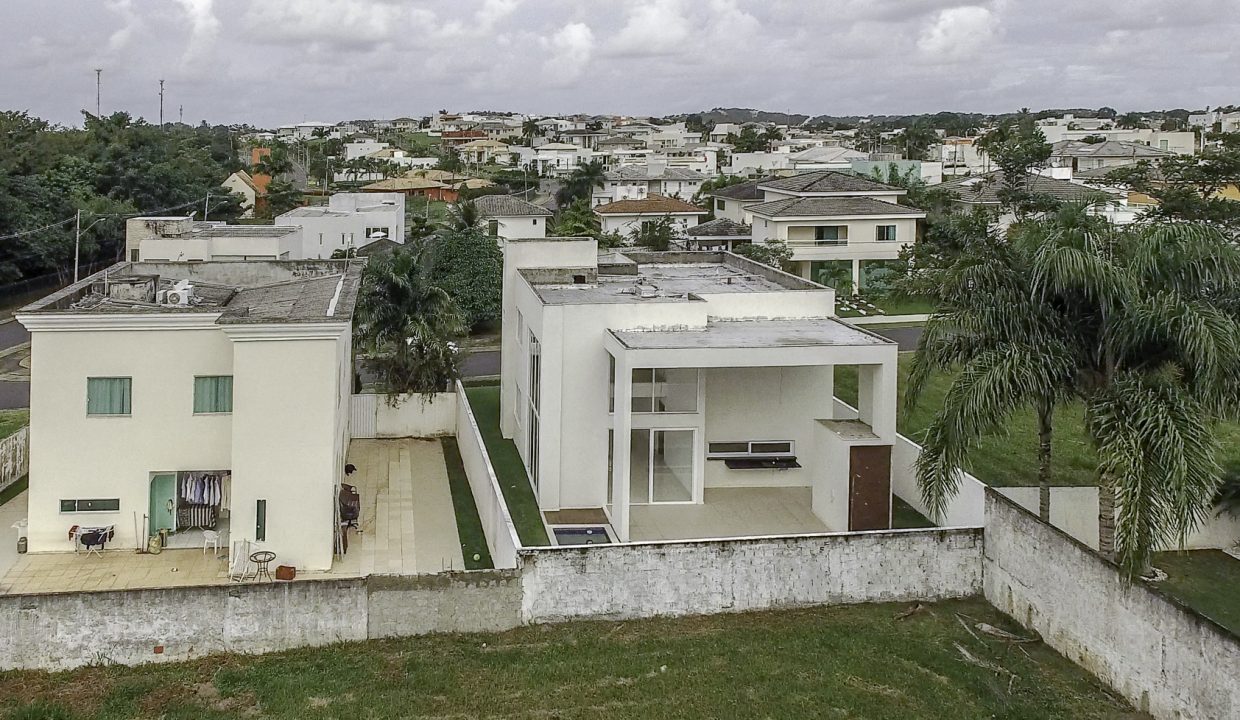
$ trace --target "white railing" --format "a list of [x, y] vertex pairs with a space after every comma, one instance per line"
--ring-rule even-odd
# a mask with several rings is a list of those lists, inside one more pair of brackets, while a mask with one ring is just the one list
[[455, 395], [457, 399], [456, 430], [457, 444], [487, 541], [494, 567], [500, 569], [517, 567], [517, 554], [522, 546], [510, 514], [475, 417], [470, 406], [463, 386], [457, 381]]

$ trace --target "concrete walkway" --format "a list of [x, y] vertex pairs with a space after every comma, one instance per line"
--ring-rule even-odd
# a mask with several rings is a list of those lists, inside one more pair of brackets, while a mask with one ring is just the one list
[[416, 574], [465, 569], [441, 444], [436, 440], [402, 439], [360, 440], [351, 442], [348, 461], [358, 468], [353, 478], [362, 499], [361, 534], [351, 534], [349, 552], [333, 566], [332, 574]]
[[6, 503], [0, 506], [0, 579], [11, 569], [18, 559], [17, 546], [17, 532], [11, 525], [27, 517], [28, 497], [28, 491], [23, 491]]

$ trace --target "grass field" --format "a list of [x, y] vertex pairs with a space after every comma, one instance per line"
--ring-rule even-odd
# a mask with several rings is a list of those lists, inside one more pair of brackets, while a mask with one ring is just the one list
[[29, 420], [29, 409], [23, 407], [22, 409], [4, 410], [0, 410], [0, 438], [7, 438], [22, 427], [28, 424]]
[[1240, 561], [1219, 550], [1200, 550], [1184, 552], [1169, 552], [1157, 554], [1154, 566], [1168, 574], [1167, 579], [1155, 585], [1240, 636]]
[[[956, 615], [1026, 634], [982, 600], [935, 603], [899, 620], [911, 606], [882, 604], [627, 622], [586, 622], [528, 627], [497, 634], [443, 635], [410, 639], [346, 644], [256, 656], [220, 656], [181, 664], [90, 668], [71, 673], [0, 672], [0, 716], [30, 720], [110, 720], [124, 718], [391, 718], [509, 718], [643, 720], [670, 718], [861, 718], [876, 720], [987, 718], [1100, 720], [1135, 717], [1083, 671], [1038, 642], [1013, 647], [965, 629]], [[1014, 673], [1016, 679], [965, 661], [957, 645], [978, 660]]]
[[477, 508], [459, 450], [457, 439], [450, 437], [440, 438], [465, 566], [467, 570], [493, 568], [493, 563], [486, 540], [485, 533]]
[[466, 387], [466, 393], [476, 419], [510, 513], [522, 544], [526, 546], [541, 546], [550, 545], [532, 487], [515, 444], [502, 436], [499, 426], [499, 397], [500, 389], [498, 385]]
[[[1036, 419], [1032, 411], [1021, 411], [1012, 416], [1004, 433], [984, 439], [970, 454], [966, 470], [991, 486], [1033, 486], [1037, 484], [1037, 438]], [[1057, 408], [1054, 421], [1053, 452], [1054, 485], [1087, 486], [1096, 484], [1096, 458], [1085, 434], [1082, 407], [1078, 402]], [[903, 408], [903, 395], [913, 355], [901, 352], [899, 362], [899, 386], [902, 402], [898, 410], [898, 427], [901, 434], [920, 443], [923, 432], [943, 402], [952, 380], [952, 375], [939, 373], [933, 376], [923, 392], [920, 403], [911, 413]], [[857, 394], [856, 368], [852, 366], [837, 366], [835, 372], [835, 396], [855, 406]], [[1229, 424], [1220, 429], [1224, 456], [1221, 460], [1240, 459], [1240, 425]]]

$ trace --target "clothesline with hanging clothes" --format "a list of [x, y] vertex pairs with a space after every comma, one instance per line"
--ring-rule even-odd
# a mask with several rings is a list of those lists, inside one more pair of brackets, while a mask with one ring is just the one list
[[180, 481], [180, 496], [184, 504], [197, 505], [217, 506], [221, 505], [224, 490], [221, 475], [213, 473], [191, 473], [184, 474]]

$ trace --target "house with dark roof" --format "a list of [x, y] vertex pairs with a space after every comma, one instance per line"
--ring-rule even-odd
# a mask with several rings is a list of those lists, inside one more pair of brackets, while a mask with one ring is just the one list
[[690, 250], [717, 251], [733, 251], [737, 245], [751, 242], [752, 230], [750, 226], [725, 218], [717, 218], [687, 229], [682, 243], [685, 249]]
[[[1126, 194], [1114, 190], [1039, 174], [1027, 173], [1024, 178], [1022, 185], [1026, 191], [1040, 197], [1066, 203], [1087, 202], [1093, 204], [1089, 210], [1091, 214], [1101, 215], [1121, 225], [1136, 220], [1137, 208], [1129, 208]], [[987, 173], [959, 178], [933, 186], [950, 192], [953, 196], [953, 207], [962, 212], [969, 212], [977, 208], [985, 208], [993, 213], [1001, 230], [1007, 227], [1016, 219], [1013, 214], [1004, 211], [1000, 193], [1004, 186], [1004, 174], [1001, 169]]]
[[546, 224], [553, 213], [545, 208], [516, 197], [508, 195], [485, 195], [475, 198], [472, 202], [479, 216], [486, 221], [488, 233], [493, 236], [501, 238], [546, 238]]
[[738, 224], [747, 224], [747, 217], [745, 211], [748, 207], [765, 201], [765, 193], [759, 188], [759, 184], [775, 178], [765, 178], [757, 180], [753, 180], [717, 189], [708, 193], [713, 211], [717, 218], [726, 218]]
[[200, 557], [206, 540], [218, 535], [231, 566], [210, 556], [219, 573], [245, 571], [253, 551], [274, 552], [274, 565], [288, 565], [302, 572], [330, 570], [337, 547], [336, 500], [350, 436], [353, 317], [364, 261], [342, 261], [120, 262], [20, 309], [16, 318], [30, 333], [32, 367], [27, 536], [31, 553], [72, 553], [76, 546], [71, 528], [103, 528], [102, 551], [131, 554], [159, 537], [160, 547], [181, 548], [188, 556]]
[[675, 228], [682, 233], [689, 228], [698, 224], [702, 216], [707, 214], [707, 210], [679, 199], [660, 195], [650, 195], [643, 198], [619, 200], [595, 207], [594, 212], [600, 218], [601, 230], [605, 233], [617, 232], [623, 235], [663, 218], [670, 218]]
[[1109, 140], [1098, 142], [1087, 142], [1076, 140], [1064, 140], [1053, 144], [1050, 159], [1052, 167], [1070, 168], [1075, 172], [1117, 167], [1135, 164], [1143, 160], [1154, 162], [1171, 157], [1175, 157], [1176, 153], [1137, 142]]
[[[866, 284], [867, 270], [897, 260], [903, 247], [914, 242], [918, 234], [918, 222], [926, 217], [925, 211], [898, 202], [907, 194], [904, 189], [846, 172], [827, 170], [756, 181], [756, 190], [764, 195], [762, 202], [750, 201], [741, 209], [743, 220], [752, 226], [752, 242], [781, 242], [787, 244], [800, 276], [813, 280], [833, 275], [839, 267], [848, 268], [854, 289], [863, 289]], [[750, 196], [754, 192], [746, 188], [734, 192]]]

